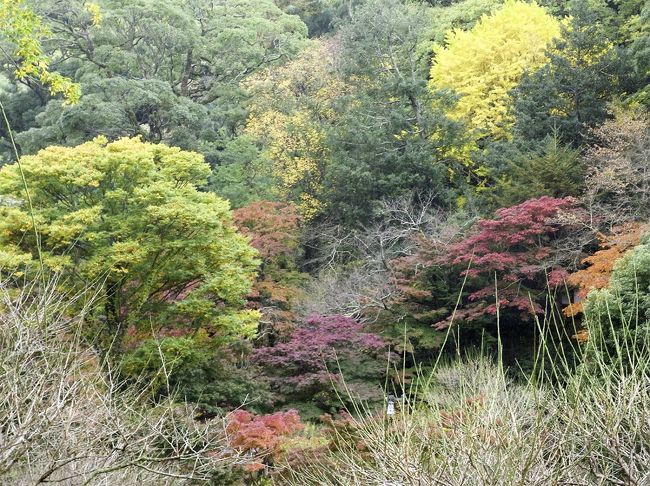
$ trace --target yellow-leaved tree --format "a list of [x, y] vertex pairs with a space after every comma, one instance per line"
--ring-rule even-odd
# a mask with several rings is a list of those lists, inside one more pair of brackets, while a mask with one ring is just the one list
[[329, 155], [325, 142], [324, 128], [333, 121], [336, 115], [333, 106], [334, 100], [347, 90], [344, 84], [337, 76], [335, 70], [335, 46], [333, 42], [317, 41], [294, 60], [280, 67], [270, 68], [251, 78], [246, 85], [254, 100], [245, 131], [260, 142], [273, 167], [273, 172], [279, 183], [278, 191], [282, 197], [296, 202], [303, 217], [310, 219], [322, 209], [318, 197], [321, 187], [322, 179]]
[[[43, 51], [41, 40], [48, 37], [50, 33], [41, 20], [22, 0], [0, 0], [0, 40], [8, 43], [7, 49], [3, 49], [4, 53], [15, 66], [15, 76], [20, 79], [33, 79], [48, 87], [52, 95], [61, 94], [67, 103], [74, 103], [78, 101], [81, 93], [79, 85], [60, 74], [50, 70], [50, 59]], [[87, 8], [94, 22], [99, 23], [100, 19], [99, 7], [95, 4], [87, 4]]]
[[490, 136], [499, 139], [510, 138], [510, 129], [514, 121], [510, 111], [511, 100], [509, 92], [516, 87], [523, 73], [540, 67], [547, 61], [546, 50], [552, 40], [560, 35], [560, 23], [542, 7], [533, 2], [507, 1], [500, 10], [485, 16], [469, 31], [453, 30], [447, 33], [445, 45], [434, 48], [434, 60], [431, 70], [430, 89], [451, 89], [459, 95], [459, 100], [450, 114], [454, 118], [466, 121], [474, 132], [474, 139]]

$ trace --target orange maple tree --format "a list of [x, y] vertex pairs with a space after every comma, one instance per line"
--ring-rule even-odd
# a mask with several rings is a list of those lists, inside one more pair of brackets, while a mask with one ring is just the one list
[[[563, 313], [568, 317], [576, 316], [583, 311], [583, 302], [590, 291], [605, 288], [608, 284], [616, 261], [623, 256], [625, 252], [639, 244], [642, 236], [649, 230], [648, 225], [633, 222], [622, 225], [615, 229], [611, 235], [598, 234], [601, 249], [581, 261], [588, 266], [572, 274], [567, 278], [567, 283], [573, 287], [577, 288], [576, 301], [563, 308]], [[581, 340], [580, 335], [576, 339]]]
[[296, 317], [292, 307], [300, 292], [295, 281], [300, 278], [295, 261], [299, 251], [300, 235], [302, 220], [297, 207], [290, 203], [267, 201], [258, 201], [233, 211], [233, 219], [240, 232], [249, 237], [251, 246], [258, 250], [262, 262], [252, 289], [247, 297], [249, 308], [258, 309], [262, 314], [259, 333], [263, 340], [274, 340], [278, 335], [287, 335], [293, 330]]

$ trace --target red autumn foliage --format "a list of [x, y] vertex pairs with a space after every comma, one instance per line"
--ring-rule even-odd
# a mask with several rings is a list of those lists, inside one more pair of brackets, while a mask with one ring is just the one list
[[339, 402], [332, 388], [332, 382], [340, 378], [337, 372], [340, 366], [347, 374], [346, 380], [351, 380], [360, 375], [366, 380], [370, 377], [379, 378], [383, 369], [383, 357], [381, 353], [385, 346], [384, 341], [377, 335], [366, 331], [362, 324], [350, 318], [338, 315], [330, 316], [313, 315], [308, 318], [304, 325], [294, 330], [286, 342], [280, 342], [273, 346], [259, 347], [253, 351], [252, 362], [261, 367], [269, 378], [273, 389], [285, 397], [306, 398], [310, 401], [316, 394], [331, 396], [332, 402]]
[[[460, 275], [468, 276], [470, 288], [478, 282], [484, 284], [467, 295], [470, 303], [455, 316], [458, 320], [472, 320], [484, 314], [495, 314], [499, 307], [508, 307], [522, 311], [522, 317], [531, 312], [541, 312], [541, 306], [529, 297], [532, 290], [543, 293], [547, 286], [557, 286], [564, 282], [568, 274], [556, 264], [556, 253], [552, 244], [559, 231], [568, 227], [557, 218], [564, 212], [580, 213], [573, 198], [555, 198], [546, 196], [536, 199], [532, 199], [518, 205], [497, 210], [494, 219], [481, 220], [475, 226], [475, 230], [463, 240], [450, 248], [450, 254], [443, 258], [465, 268]], [[450, 323], [448, 319], [438, 324], [438, 328], [445, 328]], [[495, 298], [495, 284], [498, 291], [498, 303]]]
[[244, 410], [237, 410], [230, 415], [226, 429], [231, 445], [244, 452], [252, 452], [258, 454], [266, 454], [272, 456], [278, 453], [283, 442], [304, 428], [297, 410], [292, 410], [265, 415], [256, 415]]
[[537, 273], [544, 268], [543, 261], [552, 254], [552, 248], [549, 244], [551, 236], [558, 231], [558, 225], [555, 219], [560, 211], [574, 209], [576, 203], [570, 198], [559, 199], [545, 196], [538, 199], [532, 199], [515, 206], [497, 210], [495, 219], [479, 221], [476, 226], [477, 231], [451, 249], [454, 264], [472, 264], [466, 272], [468, 276], [476, 276], [500, 272], [504, 281], [517, 281], [523, 278], [534, 278]]
[[293, 330], [296, 317], [292, 311], [292, 305], [299, 292], [294, 282], [296, 278], [295, 259], [300, 237], [300, 228], [301, 218], [295, 206], [289, 203], [265, 201], [257, 201], [233, 212], [233, 218], [236, 225], [241, 232], [250, 238], [252, 246], [257, 249], [263, 261], [258, 276], [248, 297], [249, 307], [260, 310], [263, 314], [260, 336], [268, 342], [273, 342], [277, 335], [284, 336]]

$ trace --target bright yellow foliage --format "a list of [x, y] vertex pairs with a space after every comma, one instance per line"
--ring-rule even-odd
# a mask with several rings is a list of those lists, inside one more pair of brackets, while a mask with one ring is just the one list
[[488, 16], [484, 16], [470, 31], [452, 30], [446, 35], [446, 46], [437, 46], [431, 73], [430, 89], [451, 89], [461, 96], [450, 115], [457, 119], [465, 120], [474, 131], [476, 139], [486, 136], [493, 136], [497, 138], [509, 138], [513, 119], [509, 112], [510, 104], [509, 92], [517, 85], [524, 71], [537, 69], [547, 61], [545, 52], [551, 41], [560, 35], [560, 22], [535, 3], [508, 1], [501, 9]]
[[[80, 97], [80, 86], [58, 73], [49, 71], [50, 60], [42, 50], [41, 39], [48, 36], [49, 32], [35, 13], [24, 5], [22, 0], [0, 0], [0, 35], [13, 44], [13, 55], [17, 60], [16, 76], [21, 79], [31, 77], [48, 87], [52, 95], [61, 94], [67, 103], [75, 103]], [[99, 11], [96, 7], [93, 16], [98, 15]], [[88, 4], [90, 9], [92, 4]]]
[[101, 24], [102, 16], [100, 7], [94, 3], [88, 2], [83, 5], [89, 14], [91, 18], [93, 25], [98, 26]]
[[332, 102], [346, 90], [344, 83], [335, 76], [333, 64], [333, 58], [326, 42], [318, 42], [296, 59], [280, 67], [268, 69], [248, 81], [247, 87], [255, 99], [246, 128], [247, 133], [255, 137], [264, 145], [266, 153], [273, 165], [273, 172], [279, 182], [278, 192], [284, 197], [295, 200], [303, 217], [310, 218], [317, 214], [321, 208], [318, 195], [329, 154], [324, 141], [323, 124], [331, 123], [335, 115]]
[[316, 214], [320, 206], [314, 195], [318, 192], [323, 168], [322, 165], [328, 155], [323, 143], [323, 136], [318, 127], [311, 122], [309, 114], [304, 111], [297, 111], [290, 114], [285, 114], [277, 111], [269, 110], [257, 116], [251, 117], [247, 127], [247, 131], [261, 140], [265, 143], [267, 153], [274, 165], [274, 174], [279, 180], [281, 185], [278, 191], [287, 198], [294, 188], [299, 188], [300, 210], [303, 217], [310, 217]]

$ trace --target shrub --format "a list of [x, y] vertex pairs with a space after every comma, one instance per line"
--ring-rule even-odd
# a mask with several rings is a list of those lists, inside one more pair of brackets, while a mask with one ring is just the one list
[[136, 389], [117, 379], [117, 371], [80, 341], [80, 329], [92, 304], [91, 291], [81, 294], [62, 294], [56, 291], [57, 282], [47, 281], [45, 287], [29, 282], [18, 292], [0, 280], [0, 484], [33, 484], [51, 482], [62, 484], [166, 484], [172, 478], [201, 481], [209, 480], [215, 473], [245, 463], [236, 451], [229, 449], [223, 419], [216, 419], [199, 422], [194, 420], [197, 410], [171, 397], [159, 400], [154, 406]]
[[382, 395], [378, 386], [384, 366], [381, 351], [384, 347], [384, 343], [377, 335], [364, 331], [363, 326], [352, 319], [337, 315], [333, 316], [311, 316], [305, 324], [294, 331], [286, 342], [281, 342], [271, 347], [262, 347], [253, 351], [252, 360], [268, 378], [272, 390], [277, 393], [281, 403], [293, 406], [304, 411], [307, 418], [314, 418], [325, 412], [333, 412], [342, 405], [337, 395], [345, 386], [349, 386], [354, 394], [364, 400], [376, 400]]
[[[650, 238], [646, 235], [640, 244], [623, 255], [614, 266], [608, 287], [590, 292], [584, 304], [585, 324], [589, 334], [589, 339], [601, 344], [609, 360], [623, 361], [634, 366], [645, 365], [638, 360], [644, 356], [650, 337]], [[629, 356], [620, 357], [622, 348]]]

